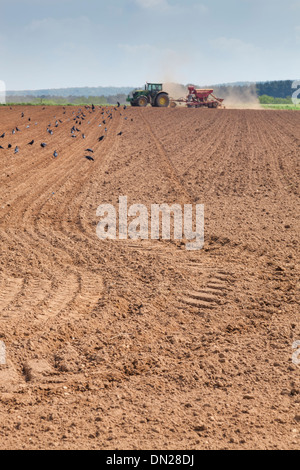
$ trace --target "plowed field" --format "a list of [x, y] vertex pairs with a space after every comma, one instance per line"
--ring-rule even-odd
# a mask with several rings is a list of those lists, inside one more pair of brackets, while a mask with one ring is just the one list
[[[300, 368], [292, 362], [293, 342], [300, 340], [299, 251], [299, 193], [300, 113], [287, 111], [160, 109], [85, 109], [54, 107], [6, 107], [0, 109], [0, 158], [0, 340], [5, 343], [7, 364], [0, 367], [0, 449], [298, 449], [300, 442]], [[128, 196], [128, 204], [205, 204], [205, 245], [203, 250], [190, 252], [185, 249], [185, 241], [147, 240], [100, 241], [96, 235], [97, 207], [105, 202], [117, 205], [119, 196]]]

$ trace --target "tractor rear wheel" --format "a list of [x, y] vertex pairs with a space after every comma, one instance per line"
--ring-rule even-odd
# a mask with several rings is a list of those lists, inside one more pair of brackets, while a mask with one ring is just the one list
[[168, 107], [170, 103], [169, 97], [167, 93], [160, 93], [156, 98], [155, 102], [155, 106], [158, 107]]
[[147, 97], [145, 96], [140, 96], [136, 102], [136, 105], [139, 107], [146, 107], [148, 103]]

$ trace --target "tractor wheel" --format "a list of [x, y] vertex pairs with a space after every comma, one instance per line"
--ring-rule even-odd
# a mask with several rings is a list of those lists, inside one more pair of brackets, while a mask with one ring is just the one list
[[147, 97], [143, 96], [140, 96], [136, 102], [136, 106], [141, 107], [146, 107], [148, 103]]
[[156, 98], [155, 102], [155, 106], [158, 107], [168, 107], [170, 102], [169, 97], [167, 93], [160, 93]]

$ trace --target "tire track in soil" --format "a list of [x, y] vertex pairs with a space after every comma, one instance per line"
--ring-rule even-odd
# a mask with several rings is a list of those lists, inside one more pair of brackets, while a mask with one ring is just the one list
[[[215, 309], [224, 302], [229, 291], [231, 291], [234, 281], [232, 274], [226, 271], [221, 271], [217, 268], [206, 268], [206, 272], [201, 280], [201, 286], [196, 290], [184, 292], [179, 298], [179, 308], [185, 309], [188, 306], [198, 309], [202, 313], [207, 309], [211, 310]], [[203, 270], [202, 265], [195, 264], [192, 268]], [[204, 271], [200, 271], [202, 275]]]
[[[55, 307], [61, 304], [62, 294], [67, 290], [69, 293], [69, 300], [60, 311], [56, 308], [54, 312], [51, 303], [50, 310], [52, 311], [51, 318], [60, 315], [65, 312], [70, 319], [70, 311], [72, 311], [72, 317], [76, 318], [76, 315], [84, 313], [87, 309], [92, 310], [103, 294], [103, 282], [102, 277], [89, 271], [77, 266], [76, 269], [70, 269], [71, 273], [68, 277], [68, 281], [65, 286], [65, 288], [61, 288], [62, 292], [57, 295], [53, 302]], [[62, 238], [54, 249], [59, 248], [68, 254], [74, 259], [74, 255], [79, 254], [81, 251], [73, 246], [69, 249], [70, 240], [76, 236], [76, 232], [70, 232], [62, 230], [63, 222], [63, 214], [65, 214], [67, 207], [71, 207], [71, 202], [76, 199], [76, 194], [82, 193], [81, 188], [86, 186], [86, 182], [95, 171], [95, 167], [89, 166], [89, 171], [85, 173], [84, 178], [78, 181], [78, 184], [68, 191], [64, 197], [64, 201], [56, 215], [55, 220], [58, 218], [60, 221], [57, 231]], [[39, 214], [45, 207], [48, 203], [48, 199], [39, 209], [34, 218], [34, 232], [42, 238], [48, 235], [41, 232], [38, 226]], [[101, 150], [104, 151], [110, 147], [110, 139], [106, 138], [106, 144], [101, 146]], [[48, 328], [54, 323], [48, 319], [43, 325], [43, 329]], [[102, 166], [105, 157], [97, 161], [98, 166]], [[72, 211], [77, 215], [79, 205], [77, 205]], [[112, 130], [117, 129], [118, 123], [113, 126]], [[48, 250], [53, 251], [53, 244]]]
[[[188, 305], [201, 310], [206, 309], [213, 309], [221, 302], [220, 298], [226, 296], [224, 284], [219, 284], [228, 282], [232, 279], [230, 274], [216, 269], [212, 275], [211, 273], [211, 281], [203, 288], [196, 291], [181, 292], [178, 299], [179, 303], [179, 309], [182, 304], [186, 306]], [[163, 168], [167, 170], [167, 173], [172, 182], [191, 203], [195, 201], [194, 197], [188, 193], [183, 185], [182, 179], [179, 177], [173, 164], [170, 160], [164, 147], [154, 133], [150, 124], [141, 110], [139, 110], [142, 118], [151, 137], [154, 141], [160, 156], [165, 164]], [[202, 259], [202, 263], [200, 266], [201, 271], [198, 272], [199, 279], [207, 276], [211, 268], [204, 267], [207, 260]], [[232, 141], [230, 146], [229, 144], [226, 154], [226, 158], [228, 158], [232, 151]], [[185, 263], [181, 267], [185, 268], [188, 262], [187, 260], [188, 254], [185, 257]], [[155, 255], [160, 257], [161, 253], [157, 250], [154, 250]], [[218, 167], [225, 162], [222, 161]], [[209, 265], [212, 262], [208, 261]]]
[[22, 278], [1, 277], [0, 284], [0, 312], [6, 311], [7, 308], [12, 304], [19, 293], [22, 289], [24, 281], [24, 279]]
[[[95, 277], [91, 274], [87, 272], [81, 272], [79, 275], [76, 269], [76, 274], [71, 274], [65, 273], [63, 277], [57, 283], [57, 279], [53, 280], [51, 289], [41, 303], [46, 304], [45, 311], [48, 307], [51, 317], [58, 315], [61, 311], [67, 308], [71, 309], [72, 305], [76, 303], [77, 311], [84, 305], [90, 306], [95, 304], [99, 299], [99, 297], [103, 290], [102, 281], [99, 282], [99, 275]], [[46, 244], [42, 241], [46, 239], [47, 234], [40, 234], [37, 229], [33, 229], [31, 233], [27, 233], [27, 239], [30, 244], [34, 243], [35, 252], [42, 255], [40, 258], [42, 266], [45, 251], [49, 253], [49, 256], [58, 251], [56, 246], [54, 251], [50, 242]], [[44, 193], [42, 189], [38, 198], [35, 196], [32, 200], [34, 204], [24, 207], [24, 211], [21, 217], [23, 221], [24, 225], [29, 225], [32, 218], [35, 222], [39, 217], [39, 213], [49, 200], [48, 197], [41, 206], [39, 199], [44, 200]], [[68, 174], [64, 165], [60, 173], [64, 173], [61, 178], [57, 178], [57, 172], [54, 176], [55, 184], [61, 188], [70, 179], [70, 174], [79, 170], [79, 162], [76, 168], [69, 158], [69, 170]], [[64, 253], [64, 250], [60, 250], [57, 254], [56, 259], [57, 265], [64, 266], [58, 262]], [[76, 191], [80, 191], [81, 183], [73, 191], [65, 205], [71, 200]], [[85, 176], [85, 180], [89, 177], [92, 172], [92, 168]], [[24, 236], [18, 241], [22, 244], [24, 240]], [[42, 326], [44, 327], [49, 324], [49, 320]], [[54, 298], [50, 297], [55, 289]], [[41, 243], [43, 246], [43, 253], [40, 247]], [[33, 206], [38, 207], [34, 212]], [[80, 297], [80, 302], [75, 300]], [[64, 282], [60, 288], [61, 281]], [[27, 245], [23, 245], [25, 250]], [[70, 256], [70, 265], [72, 259]], [[58, 292], [55, 288], [59, 288]], [[26, 315], [26, 312], [22, 315]]]

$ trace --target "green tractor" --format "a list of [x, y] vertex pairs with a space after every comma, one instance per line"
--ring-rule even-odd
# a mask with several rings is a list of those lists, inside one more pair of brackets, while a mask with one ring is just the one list
[[169, 94], [163, 91], [163, 85], [159, 84], [147, 83], [144, 90], [135, 90], [132, 94], [128, 96], [127, 101], [131, 103], [131, 106], [138, 107], [146, 107], [150, 103], [154, 107], [168, 107], [170, 103]]

